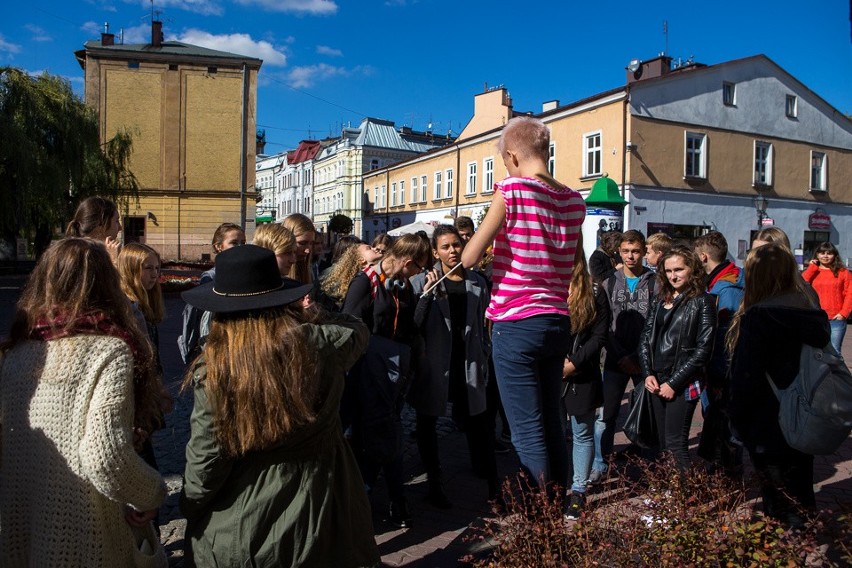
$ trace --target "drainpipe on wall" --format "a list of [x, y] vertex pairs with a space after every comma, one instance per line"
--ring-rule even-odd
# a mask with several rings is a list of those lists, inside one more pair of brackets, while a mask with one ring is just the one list
[[623, 108], [623, 121], [622, 144], [622, 173], [621, 177], [622, 181], [621, 186], [621, 196], [625, 198], [626, 188], [627, 151], [627, 120], [629, 105], [630, 87], [629, 85], [625, 87], [625, 98]]
[[243, 81], [242, 119], [241, 126], [241, 146], [240, 169], [240, 212], [241, 226], [246, 230], [246, 199], [247, 185], [246, 181], [247, 173], [247, 161], [246, 157], [247, 149], [247, 137], [246, 133], [248, 113], [249, 81], [249, 76], [247, 70], [247, 64], [243, 63], [242, 67]]
[[384, 196], [386, 203], [385, 202], [386, 216], [385, 214], [386, 234], [390, 230], [389, 225], [389, 206], [388, 193], [390, 189], [389, 174], [389, 167], [386, 171], [386, 185], [385, 189]]
[[456, 144], [457, 153], [456, 160], [456, 176], [454, 182], [455, 203], [454, 210], [454, 218], [458, 218], [459, 200], [459, 194], [461, 174], [460, 171], [460, 146]]

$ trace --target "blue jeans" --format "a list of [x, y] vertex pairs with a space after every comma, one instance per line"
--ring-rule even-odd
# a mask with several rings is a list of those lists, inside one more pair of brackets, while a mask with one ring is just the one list
[[571, 487], [571, 492], [586, 493], [586, 483], [589, 478], [595, 456], [595, 425], [597, 412], [593, 410], [581, 415], [571, 416], [571, 421], [573, 436], [573, 481]]
[[835, 320], [829, 320], [830, 326], [830, 341], [832, 345], [838, 353], [841, 353], [841, 349], [847, 326], [846, 320]]
[[617, 422], [621, 408], [623, 399], [628, 383], [632, 377], [634, 386], [641, 380], [638, 376], [632, 376], [610, 369], [603, 369], [603, 395], [604, 400], [603, 407], [598, 409], [599, 414], [595, 426], [595, 456], [593, 467], [596, 471], [606, 472], [608, 468], [607, 459], [613, 450]]
[[561, 406], [562, 368], [567, 351], [570, 328], [568, 316], [542, 315], [520, 320], [494, 323], [492, 334], [493, 358], [499, 390], [511, 429], [512, 442], [518, 454], [523, 469], [530, 478], [531, 483], [545, 482], [548, 486], [553, 482], [563, 488], [567, 486], [569, 462], [564, 433], [564, 422]]

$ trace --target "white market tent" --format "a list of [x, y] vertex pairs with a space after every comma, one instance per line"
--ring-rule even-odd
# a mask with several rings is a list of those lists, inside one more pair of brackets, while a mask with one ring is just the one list
[[430, 238], [432, 236], [434, 229], [433, 225], [421, 221], [417, 221], [413, 223], [399, 227], [388, 232], [387, 234], [391, 236], [396, 237], [406, 234], [413, 234], [423, 230]]

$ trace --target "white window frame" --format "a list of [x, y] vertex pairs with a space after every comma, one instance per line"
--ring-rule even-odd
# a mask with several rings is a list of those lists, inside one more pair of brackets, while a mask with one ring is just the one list
[[494, 160], [493, 156], [483, 158], [483, 177], [482, 194], [493, 193], [494, 177]]
[[555, 178], [556, 177], [555, 168], [556, 162], [555, 155], [555, 143], [551, 142], [549, 146], [548, 170], [551, 176]]
[[434, 172], [433, 198], [433, 200], [439, 200], [443, 198], [442, 192], [443, 188], [442, 171], [439, 170]]
[[425, 203], [427, 199], [428, 183], [428, 175], [421, 175], [420, 188], [420, 198], [421, 196], [420, 202]]
[[[684, 177], [691, 179], [707, 179], [707, 134], [698, 132], [685, 131], [684, 140]], [[688, 172], [688, 164], [692, 163], [694, 169], [699, 171]], [[698, 146], [690, 146], [690, 141], [700, 141]]]
[[378, 209], [380, 208], [379, 201], [379, 187], [375, 186], [374, 190], [375, 194], [374, 203], [374, 209]]
[[[381, 188], [381, 208], [385, 209], [386, 205], [386, 185], [382, 185]], [[341, 200], [342, 198], [342, 193], [341, 195]]]
[[756, 187], [771, 187], [773, 184], [773, 169], [774, 147], [772, 143], [755, 139], [754, 146], [754, 160], [753, 185]]
[[411, 178], [411, 203], [414, 204], [418, 203], [419, 191], [419, 186], [418, 184], [419, 180], [417, 176]]
[[723, 101], [724, 106], [736, 106], [736, 83], [728, 81], [723, 81], [722, 89]]
[[[827, 181], [827, 153], [818, 151], [810, 151], [810, 177], [809, 179], [810, 191], [824, 192], [828, 191]], [[817, 166], [815, 166], [817, 160], [819, 161]]]
[[798, 97], [795, 95], [787, 94], [785, 98], [785, 115], [789, 118], [794, 119], [798, 118]]
[[[583, 177], [589, 177], [600, 176], [602, 171], [602, 131], [600, 130], [594, 132], [590, 132], [583, 135]], [[596, 161], [596, 169], [590, 162], [591, 159]]]
[[391, 185], [391, 206], [397, 206], [397, 182], [392, 182]]
[[404, 207], [405, 203], [405, 180], [400, 180], [399, 185], [399, 205]]
[[454, 173], [454, 170], [450, 168], [445, 170], [445, 183], [446, 181], [445, 196], [447, 198], [452, 198], [454, 190], [454, 181], [453, 177]]
[[465, 195], [476, 195], [476, 189], [477, 169], [478, 163], [475, 161], [467, 163], [467, 184], [466, 191]]

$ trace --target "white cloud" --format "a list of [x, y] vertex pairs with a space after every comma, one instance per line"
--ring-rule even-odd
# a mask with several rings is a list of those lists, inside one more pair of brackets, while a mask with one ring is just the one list
[[103, 28], [102, 24], [92, 21], [87, 21], [79, 28], [83, 31], [93, 37], [98, 36]]
[[26, 24], [24, 27], [33, 34], [32, 40], [38, 42], [47, 42], [52, 41], [52, 37], [49, 36], [44, 29], [36, 25], [32, 24]]
[[295, 67], [290, 70], [287, 74], [287, 81], [290, 86], [296, 88], [305, 88], [313, 86], [317, 82], [337, 77], [349, 77], [355, 75], [363, 75], [367, 76], [373, 74], [373, 68], [369, 66], [358, 66], [351, 68], [339, 67], [330, 65], [323, 63], [314, 65]]
[[343, 54], [341, 50], [322, 45], [318, 45], [316, 48], [316, 53], [318, 54], [325, 55], [333, 57], [341, 57]]
[[[221, 5], [214, 0], [158, 0], [155, 4], [155, 9], [161, 9], [169, 7], [183, 10], [204, 15], [222, 15], [224, 11]], [[151, 4], [150, 0], [123, 0], [127, 3], [140, 4], [146, 8], [150, 14]]]
[[264, 65], [283, 66], [288, 62], [285, 53], [266, 40], [253, 40], [249, 34], [227, 34], [215, 35], [205, 31], [194, 29], [190, 29], [173, 38], [181, 42], [227, 52], [259, 58], [264, 61]]
[[337, 3], [333, 0], [236, 0], [239, 4], [257, 6], [264, 10], [282, 12], [288, 12], [318, 15], [328, 15], [335, 14], [338, 9]]
[[6, 41], [2, 34], [0, 34], [0, 53], [4, 52], [10, 54], [15, 54], [20, 53], [21, 49], [20, 45], [16, 44]]
[[116, 42], [123, 41], [124, 44], [147, 44], [151, 42], [151, 34], [152, 36], [151, 25], [148, 23], [144, 23], [137, 26], [116, 30], [115, 29], [116, 38]]

